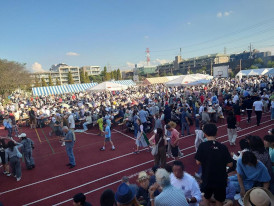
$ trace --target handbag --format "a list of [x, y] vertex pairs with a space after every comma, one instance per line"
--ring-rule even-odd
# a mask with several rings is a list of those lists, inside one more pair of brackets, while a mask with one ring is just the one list
[[158, 154], [158, 146], [162, 139], [161, 137], [157, 144], [152, 146], [152, 149], [151, 154], [154, 156]]
[[17, 156], [18, 158], [22, 158], [22, 155], [16, 146], [15, 147], [15, 148], [17, 152]]

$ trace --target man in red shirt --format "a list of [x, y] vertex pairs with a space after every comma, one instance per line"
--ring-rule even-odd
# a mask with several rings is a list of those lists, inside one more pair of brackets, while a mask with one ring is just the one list
[[178, 160], [178, 149], [179, 137], [179, 133], [176, 129], [171, 127], [170, 125], [166, 125], [166, 129], [171, 132], [171, 141], [170, 139], [171, 148], [172, 156], [176, 159], [174, 160]]

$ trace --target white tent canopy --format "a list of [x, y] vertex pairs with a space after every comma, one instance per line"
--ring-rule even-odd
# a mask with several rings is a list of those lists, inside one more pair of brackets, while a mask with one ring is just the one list
[[119, 84], [112, 82], [103, 82], [99, 84], [87, 90], [87, 91], [91, 92], [106, 91], [116, 91], [123, 90], [128, 88], [128, 86]]
[[241, 71], [237, 73], [236, 77], [252, 76], [258, 76], [267, 74], [271, 69], [272, 71], [272, 68], [262, 68], [260, 69], [255, 69], [245, 70], [241, 70]]
[[209, 83], [210, 81], [213, 77], [209, 75], [199, 74], [193, 74], [189, 75], [183, 75], [177, 78], [166, 83], [165, 84], [170, 87], [177, 86], [191, 86], [196, 85]]

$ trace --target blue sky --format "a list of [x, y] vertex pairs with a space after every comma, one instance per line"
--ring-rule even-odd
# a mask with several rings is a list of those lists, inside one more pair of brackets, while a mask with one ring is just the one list
[[226, 46], [228, 54], [248, 50], [248, 46], [251, 41], [254, 48], [262, 50], [270, 50], [274, 52], [274, 0], [268, 0], [147, 0], [23, 0], [14, 0], [10, 1], [0, 0], [0, 23], [1, 27], [0, 38], [0, 58], [26, 63], [28, 69], [37, 71], [48, 70], [52, 64], [63, 62], [73, 66], [98, 65], [102, 67], [106, 65], [113, 69], [129, 69], [136, 63], [140, 65], [145, 64], [145, 48], [150, 48], [151, 64], [155, 65], [173, 60], [175, 55], [179, 55], [179, 48], [182, 48], [182, 57], [186, 58], [215, 53], [223, 53]]

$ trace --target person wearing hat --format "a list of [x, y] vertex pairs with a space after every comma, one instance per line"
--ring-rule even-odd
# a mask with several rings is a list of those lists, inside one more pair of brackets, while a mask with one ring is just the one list
[[88, 202], [86, 202], [86, 197], [83, 193], [79, 193], [75, 195], [74, 194], [73, 201], [73, 206], [93, 206]]
[[145, 171], [139, 172], [137, 182], [139, 183], [139, 187], [137, 191], [138, 191], [136, 195], [137, 200], [141, 203], [139, 204], [146, 205], [144, 206], [150, 205], [149, 191], [149, 177]]
[[125, 184], [127, 183], [123, 183], [119, 185], [115, 194], [115, 199], [117, 203], [118, 206], [140, 206], [140, 204], [136, 198], [136, 188], [130, 185]]
[[34, 149], [34, 145], [33, 141], [29, 138], [28, 139], [25, 133], [23, 133], [18, 136], [20, 139], [21, 137], [21, 144], [23, 145], [22, 148], [22, 153], [24, 154], [25, 162], [27, 169], [30, 170], [36, 167], [35, 166], [34, 160], [32, 156], [32, 150]]
[[259, 187], [255, 187], [255, 188], [250, 189], [245, 195], [243, 200], [244, 206], [273, 206], [274, 204], [274, 197], [272, 193], [268, 190], [264, 188]]

